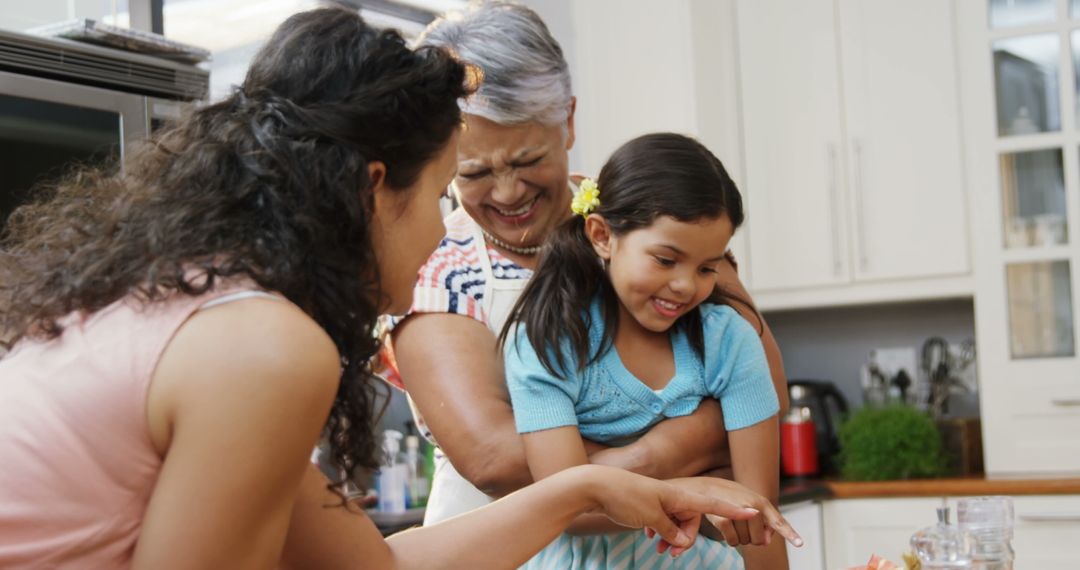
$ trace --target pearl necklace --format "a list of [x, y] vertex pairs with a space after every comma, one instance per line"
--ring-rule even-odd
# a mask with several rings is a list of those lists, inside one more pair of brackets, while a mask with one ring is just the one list
[[482, 229], [482, 232], [486, 239], [495, 245], [516, 254], [526, 256], [533, 256], [540, 252], [542, 246], [537, 246], [521, 247], [513, 246], [497, 238], [487, 231]]

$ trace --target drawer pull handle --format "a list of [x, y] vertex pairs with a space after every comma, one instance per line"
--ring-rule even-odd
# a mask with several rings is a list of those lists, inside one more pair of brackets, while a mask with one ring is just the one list
[[1033, 522], [1080, 522], [1080, 513], [1071, 514], [1067, 513], [1035, 513], [1037, 514], [1021, 515], [1019, 518], [1024, 521]]
[[831, 223], [831, 239], [834, 276], [839, 277], [843, 274], [840, 246], [838, 191], [839, 179], [837, 159], [837, 147], [835, 143], [827, 143], [826, 147], [827, 153], [827, 166]]
[[1054, 399], [1051, 401], [1054, 406], [1063, 407], [1080, 407], [1080, 398], [1071, 398], [1069, 399]]
[[865, 228], [864, 194], [863, 169], [863, 147], [860, 139], [855, 139], [853, 143], [854, 165], [855, 169], [853, 189], [856, 202], [856, 222], [858, 241], [856, 245], [858, 247], [860, 262], [860, 268], [862, 272], [867, 272], [869, 267], [868, 247]]

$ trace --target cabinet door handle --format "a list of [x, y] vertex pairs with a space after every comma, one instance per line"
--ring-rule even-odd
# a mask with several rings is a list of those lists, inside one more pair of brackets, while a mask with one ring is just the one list
[[1034, 513], [1032, 514], [1022, 514], [1018, 517], [1023, 521], [1032, 522], [1080, 522], [1080, 513]]
[[1069, 398], [1067, 399], [1052, 399], [1051, 402], [1054, 406], [1061, 407], [1080, 407], [1080, 398]]
[[836, 143], [827, 143], [827, 164], [831, 220], [831, 239], [834, 276], [838, 277], [842, 276], [843, 268], [841, 257], [841, 247], [839, 227], [838, 180], [837, 147]]
[[865, 226], [864, 196], [863, 159], [863, 145], [861, 140], [856, 138], [853, 142], [854, 168], [854, 195], [856, 202], [856, 212], [857, 246], [859, 253], [860, 267], [863, 272], [867, 271], [869, 267]]

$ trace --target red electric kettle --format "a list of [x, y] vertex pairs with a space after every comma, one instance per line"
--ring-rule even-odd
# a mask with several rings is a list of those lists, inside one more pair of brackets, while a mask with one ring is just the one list
[[[847, 415], [849, 410], [848, 401], [834, 383], [821, 380], [795, 379], [788, 381], [788, 386], [791, 409], [795, 411], [794, 415], [789, 414], [790, 418], [808, 416], [813, 425], [816, 436], [815, 444], [817, 459], [817, 475], [830, 475], [836, 473], [837, 467], [836, 457], [840, 449], [838, 434], [839, 425]], [[808, 475], [814, 473], [802, 473]]]

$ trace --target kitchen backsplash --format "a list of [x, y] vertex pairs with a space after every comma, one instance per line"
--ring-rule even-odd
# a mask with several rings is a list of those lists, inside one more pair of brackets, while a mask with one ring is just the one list
[[[918, 353], [927, 337], [940, 336], [955, 346], [974, 337], [974, 309], [971, 300], [941, 301], [793, 311], [769, 312], [765, 316], [780, 345], [788, 378], [829, 380], [835, 382], [853, 407], [862, 406], [863, 399], [858, 370], [867, 363], [871, 349], [909, 347]], [[403, 430], [411, 415], [405, 398], [396, 391], [379, 427]], [[957, 416], [978, 415], [977, 394], [953, 396], [950, 401], [950, 413]]]
[[[955, 346], [974, 337], [974, 308], [971, 300], [940, 301], [808, 310], [771, 312], [764, 315], [778, 340], [784, 359], [788, 379], [811, 379], [828, 380], [836, 383], [850, 402], [857, 407], [862, 405], [863, 397], [860, 382], [860, 368], [866, 364], [872, 349], [910, 347], [918, 354], [926, 338], [938, 336]], [[950, 414], [960, 416], [979, 414], [977, 394], [955, 395], [950, 399]]]

